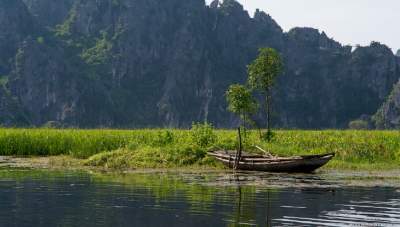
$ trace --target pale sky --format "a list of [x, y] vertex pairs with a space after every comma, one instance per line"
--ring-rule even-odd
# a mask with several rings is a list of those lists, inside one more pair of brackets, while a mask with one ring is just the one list
[[[294, 27], [313, 27], [325, 32], [330, 37], [346, 45], [369, 45], [371, 41], [377, 41], [387, 45], [395, 52], [400, 48], [400, 0], [238, 0], [252, 16], [256, 8], [262, 10], [271, 15], [284, 30], [287, 31]], [[212, 0], [205, 0], [209, 2]]]

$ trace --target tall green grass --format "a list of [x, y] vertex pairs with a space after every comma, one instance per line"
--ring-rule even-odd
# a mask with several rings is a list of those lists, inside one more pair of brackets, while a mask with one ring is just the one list
[[[192, 130], [147, 129], [139, 130], [80, 130], [68, 129], [64, 130], [52, 129], [0, 129], [0, 155], [39, 156], [62, 155], [70, 155], [80, 158], [90, 158], [88, 162], [91, 165], [134, 167], [176, 167], [197, 164], [209, 166], [215, 166], [215, 162], [206, 155], [207, 150], [228, 149], [236, 149], [237, 145], [236, 130], [214, 130], [209, 126], [195, 125]], [[245, 140], [245, 147], [247, 151], [258, 152], [253, 145], [257, 145], [274, 154], [283, 156], [315, 154], [333, 152], [337, 154], [333, 162], [340, 166], [346, 163], [365, 165], [375, 165], [380, 162], [381, 166], [390, 165], [400, 165], [400, 132], [394, 131], [345, 131], [333, 130], [319, 131], [283, 130], [276, 132], [274, 139], [270, 142], [261, 141], [257, 131], [248, 131]]]
[[42, 129], [0, 129], [0, 155], [14, 155], [25, 156], [40, 155], [44, 156], [53, 155], [68, 154], [77, 157], [84, 158], [100, 152], [114, 150], [126, 146], [134, 138], [143, 135], [143, 132], [133, 131], [105, 130], [72, 130]]

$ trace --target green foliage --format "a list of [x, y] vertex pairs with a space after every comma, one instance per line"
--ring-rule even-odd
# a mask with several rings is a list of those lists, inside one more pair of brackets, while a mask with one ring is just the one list
[[60, 122], [54, 121], [49, 121], [45, 123], [42, 127], [42, 128], [51, 129], [62, 128], [62, 124], [61, 126]]
[[123, 131], [105, 130], [75, 130], [37, 129], [0, 129], [0, 155], [51, 155], [70, 154], [76, 157], [85, 158], [97, 153], [104, 151], [111, 151], [127, 145], [131, 134]]
[[45, 42], [44, 37], [40, 36], [41, 37], [37, 37], [37, 42], [40, 44], [44, 44]]
[[[206, 156], [206, 150], [215, 143], [217, 137], [211, 124], [202, 124], [198, 123], [193, 125], [191, 131], [175, 130], [162, 130], [142, 131], [142, 135], [132, 139], [128, 147], [111, 152], [104, 152], [93, 156], [86, 161], [86, 165], [95, 166], [102, 166], [108, 168], [166, 168], [181, 167], [195, 165], [202, 165], [215, 166], [214, 160]], [[155, 133], [158, 136], [150, 136]]]
[[160, 146], [164, 146], [170, 144], [172, 144], [174, 140], [174, 136], [172, 131], [168, 130], [158, 132], [157, 140], [156, 143]]
[[194, 123], [192, 124], [192, 128], [190, 132], [191, 134], [191, 138], [194, 144], [200, 147], [205, 148], [212, 146], [216, 141], [216, 135], [214, 132], [214, 127], [210, 124], [206, 122], [206, 123], [203, 124], [199, 123]]
[[120, 6], [121, 3], [120, 0], [112, 0], [112, 5], [115, 7]]
[[252, 89], [260, 90], [263, 91], [267, 91], [271, 89], [275, 82], [277, 76], [282, 72], [283, 68], [283, 64], [280, 56], [278, 52], [271, 48], [260, 48], [258, 57], [248, 66], [248, 83]]
[[[243, 122], [244, 136], [245, 137], [247, 136], [246, 131], [246, 123], [252, 123], [249, 116], [251, 114], [257, 112], [258, 106], [251, 93], [245, 86], [237, 84], [235, 84], [230, 86], [225, 95], [228, 103], [228, 110], [234, 113], [239, 115]], [[243, 139], [246, 140], [246, 138]]]
[[365, 130], [369, 129], [369, 123], [367, 121], [361, 120], [356, 120], [349, 122], [349, 126], [348, 124], [349, 129], [358, 130]]
[[88, 64], [93, 66], [97, 66], [106, 63], [110, 55], [110, 52], [113, 46], [112, 43], [107, 40], [106, 35], [103, 35], [103, 38], [98, 40], [97, 41], [94, 47], [84, 50], [81, 55], [82, 59]]
[[[338, 168], [350, 169], [357, 168], [362, 169], [368, 168], [383, 168], [397, 166], [400, 164], [400, 140], [398, 140], [399, 132], [391, 131], [279, 131], [275, 132], [276, 136], [270, 142], [266, 142], [260, 139], [256, 131], [249, 131], [247, 138], [247, 146], [246, 151], [258, 153], [261, 152], [251, 146], [255, 144], [259, 145], [269, 152], [276, 155], [283, 156], [318, 154], [332, 152], [336, 152], [336, 158], [327, 166], [333, 168]], [[179, 139], [165, 146], [152, 146], [145, 140], [136, 140], [139, 145], [136, 145], [134, 149], [122, 149], [115, 152], [104, 152], [91, 158], [88, 165], [101, 166], [112, 168], [120, 166], [124, 166], [124, 168], [149, 168], [159, 167], [163, 168], [193, 166], [202, 166], [215, 167], [220, 165], [212, 158], [206, 156], [207, 148], [202, 148], [192, 141], [192, 131], [176, 130], [174, 132]], [[215, 132], [216, 136], [216, 140], [211, 147], [216, 150], [220, 149], [235, 150], [237, 145], [236, 130], [219, 130]]]
[[[235, 150], [237, 145], [237, 134], [235, 130], [213, 130], [211, 125], [196, 124], [192, 130], [81, 130], [67, 129], [63, 130], [51, 129], [0, 129], [0, 155], [70, 155], [80, 158], [91, 158], [87, 160], [87, 165], [102, 166], [112, 168], [116, 167], [125, 168], [158, 167], [162, 168], [192, 166], [220, 167], [219, 163], [205, 154], [209, 150]], [[259, 138], [257, 131], [248, 131], [246, 151], [250, 152], [259, 153], [252, 145], [256, 144], [276, 155], [284, 156], [316, 154], [335, 152], [337, 157], [327, 167], [354, 168], [383, 168], [387, 166], [398, 166], [400, 162], [400, 148], [399, 131], [362, 131], [275, 131], [276, 136], [269, 142], [265, 142]]]
[[63, 24], [57, 25], [54, 31], [56, 36], [64, 39], [69, 38], [72, 36], [72, 27], [76, 19], [77, 15], [77, 11], [74, 7], [70, 12], [68, 17], [64, 22]]
[[267, 132], [263, 132], [262, 135], [261, 139], [265, 141], [271, 141], [276, 135], [277, 134], [269, 130]]
[[278, 52], [271, 48], [260, 48], [258, 57], [248, 66], [248, 83], [251, 88], [255, 90], [259, 90], [265, 94], [265, 103], [267, 118], [267, 128], [268, 128], [266, 136], [261, 137], [270, 141], [273, 136], [271, 129], [271, 115], [272, 93], [271, 91], [276, 79], [283, 70], [283, 65], [282, 60]]
[[0, 75], [0, 86], [5, 86], [8, 82], [8, 76], [4, 75]]
[[77, 10], [78, 4], [75, 4], [69, 13], [68, 17], [62, 24], [56, 25], [53, 31], [55, 37], [62, 41], [68, 48], [66, 49], [70, 56], [74, 56], [78, 53], [82, 51], [82, 49], [89, 47], [89, 46], [93, 46], [96, 41], [91, 35], [86, 35], [78, 33], [74, 28], [77, 18]]
[[156, 147], [144, 146], [146, 147], [141, 147], [135, 150], [122, 149], [110, 152], [101, 153], [93, 156], [86, 161], [85, 164], [91, 166], [101, 166], [114, 169], [135, 168], [168, 168], [189, 166], [197, 163], [201, 165], [201, 160], [205, 157], [205, 153], [200, 148], [192, 146], [178, 146]]
[[278, 131], [278, 136], [274, 138], [272, 145], [264, 144], [266, 148], [274, 153], [279, 153], [280, 148], [285, 148], [281, 154], [289, 155], [302, 154], [313, 154], [331, 152], [337, 153], [336, 160], [345, 163], [371, 163], [400, 162], [396, 157], [400, 150], [400, 141], [398, 141], [398, 132], [380, 131]]
[[258, 106], [251, 93], [245, 86], [237, 84], [235, 84], [230, 86], [228, 90], [226, 92], [226, 97], [228, 104], [228, 110], [234, 113], [239, 115], [242, 119], [247, 120], [245, 119], [248, 114], [255, 113], [257, 110]]

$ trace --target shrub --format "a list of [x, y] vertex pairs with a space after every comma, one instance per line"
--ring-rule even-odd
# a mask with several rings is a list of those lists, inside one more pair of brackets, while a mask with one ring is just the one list
[[62, 124], [60, 122], [56, 121], [50, 121], [46, 122], [45, 124], [43, 124], [42, 128], [47, 129], [53, 129], [62, 128]]
[[193, 143], [203, 148], [207, 148], [213, 145], [216, 141], [217, 137], [214, 131], [214, 129], [212, 125], [208, 123], [200, 124], [202, 123], [193, 123], [192, 126], [191, 132], [191, 136]]
[[212, 164], [213, 160], [209, 160], [205, 159], [206, 155], [205, 152], [197, 147], [189, 146], [177, 146], [155, 147], [146, 146], [135, 149], [137, 150], [121, 149], [110, 152], [103, 152], [95, 155], [86, 160], [85, 164], [89, 166], [99, 166], [109, 168], [121, 169], [128, 168], [157, 168], [180, 167], [188, 166], [196, 164], [201, 165], [205, 163], [208, 164]]
[[170, 144], [172, 144], [174, 140], [174, 137], [173, 132], [172, 132], [168, 130], [164, 130], [159, 132], [158, 133], [156, 143], [156, 145], [160, 146], [164, 146]]
[[45, 41], [44, 38], [40, 36], [41, 37], [37, 37], [37, 42], [40, 44], [44, 44]]
[[363, 120], [353, 120], [355, 121], [351, 121], [348, 126], [350, 128], [348, 129], [359, 130], [365, 130], [369, 129], [369, 123], [367, 121]]

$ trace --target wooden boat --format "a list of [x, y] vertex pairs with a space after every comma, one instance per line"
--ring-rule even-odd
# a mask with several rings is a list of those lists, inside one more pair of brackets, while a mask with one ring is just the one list
[[[242, 153], [241, 159], [238, 163], [237, 169], [240, 170], [258, 171], [273, 172], [301, 173], [308, 173], [312, 172], [326, 164], [335, 156], [335, 153], [331, 153], [319, 155], [296, 156], [294, 157], [279, 157], [262, 155], [258, 155]], [[234, 167], [236, 159], [236, 151], [216, 151], [214, 152], [209, 152], [208, 154], [214, 157], [218, 160], [224, 163], [227, 167], [232, 168]]]

